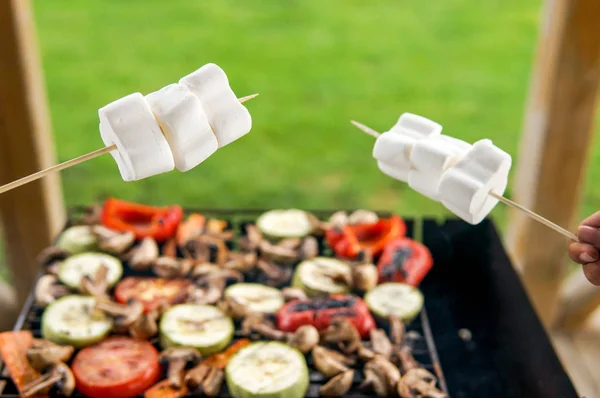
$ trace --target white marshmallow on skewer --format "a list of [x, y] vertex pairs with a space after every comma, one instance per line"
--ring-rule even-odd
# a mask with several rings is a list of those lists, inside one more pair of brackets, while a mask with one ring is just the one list
[[179, 171], [186, 172], [204, 161], [218, 149], [217, 139], [211, 128], [199, 99], [184, 86], [179, 84], [171, 84], [145, 97], [161, 128], [174, 156], [175, 166]]
[[[409, 113], [405, 113], [400, 116], [397, 123], [388, 131], [382, 134], [377, 138], [373, 150], [373, 157], [378, 160], [380, 170], [386, 174], [396, 179], [406, 182], [408, 181], [408, 175], [411, 168], [411, 152], [415, 144], [425, 138], [439, 136], [442, 130], [442, 126], [424, 117]], [[380, 163], [384, 164], [383, 168]], [[395, 170], [391, 170], [392, 166]]]
[[439, 197], [438, 192], [441, 179], [444, 173], [469, 151], [471, 145], [461, 140], [445, 135], [439, 135], [426, 138], [415, 143], [410, 156], [411, 168], [408, 174], [408, 184], [414, 190], [425, 196], [439, 202]]
[[240, 138], [250, 131], [252, 124], [252, 120], [249, 112], [238, 100], [235, 94], [230, 87], [227, 76], [223, 70], [217, 65], [211, 63], [204, 66], [179, 80], [179, 84], [186, 86], [199, 99], [209, 123], [217, 139], [220, 148]]
[[459, 217], [471, 224], [478, 224], [488, 215], [498, 202], [496, 198], [489, 195], [490, 190], [499, 195], [504, 194], [508, 181], [508, 177], [512, 162], [511, 156], [497, 147], [488, 139], [483, 139], [473, 144], [472, 148], [453, 166], [442, 176], [439, 189], [439, 196], [443, 205]]
[[98, 113], [100, 120], [100, 131], [103, 142], [107, 146], [116, 145], [117, 150], [113, 150], [111, 154], [115, 160], [124, 181], [133, 181], [174, 170], [174, 158], [168, 143], [163, 134], [144, 96], [140, 93], [134, 93], [115, 101], [99, 109]]

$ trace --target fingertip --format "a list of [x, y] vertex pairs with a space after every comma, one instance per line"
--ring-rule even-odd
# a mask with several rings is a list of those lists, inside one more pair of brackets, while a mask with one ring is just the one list
[[591, 283], [596, 286], [600, 286], [600, 263], [598, 262], [592, 262], [594, 263], [589, 263], [585, 264], [582, 266], [584, 274], [590, 283]]

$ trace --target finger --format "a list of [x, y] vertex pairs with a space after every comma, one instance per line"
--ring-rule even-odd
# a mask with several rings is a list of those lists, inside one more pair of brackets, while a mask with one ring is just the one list
[[597, 212], [589, 216], [581, 222], [581, 225], [584, 225], [599, 228], [600, 226], [600, 211]]
[[600, 228], [593, 227], [589, 226], [580, 226], [577, 233], [578, 237], [581, 241], [592, 245], [596, 247], [600, 248]]
[[584, 274], [586, 277], [590, 282], [591, 283], [596, 286], [600, 286], [600, 261], [595, 261], [597, 262], [590, 263], [583, 265], [583, 270]]
[[575, 262], [581, 264], [585, 264], [594, 262], [598, 260], [600, 256], [597, 249], [591, 245], [584, 243], [570, 243], [568, 250], [570, 258]]

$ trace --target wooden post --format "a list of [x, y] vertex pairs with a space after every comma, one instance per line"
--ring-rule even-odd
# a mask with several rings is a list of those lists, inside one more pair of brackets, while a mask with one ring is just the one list
[[[533, 73], [516, 177], [515, 196], [516, 201], [561, 225], [574, 227], [591, 143], [600, 75], [600, 0], [547, 0], [540, 33], [536, 63]], [[560, 235], [514, 211], [510, 213], [507, 243], [512, 257], [521, 269], [524, 282], [543, 322], [548, 325], [554, 316], [559, 288], [563, 278], [568, 242]]]
[[[34, 30], [34, 23], [29, 0], [1, 0], [0, 5], [0, 185], [55, 164], [55, 156], [50, 129], [49, 115]], [[35, 259], [40, 250], [49, 244], [53, 236], [60, 228], [65, 218], [59, 176], [55, 174], [7, 193], [0, 196], [0, 213], [7, 260], [19, 304], [23, 302], [34, 281], [34, 277], [40, 269]]]
[[596, 287], [589, 283], [582, 272], [578, 272], [568, 278], [563, 287], [560, 295], [557, 315], [555, 321], [554, 326], [564, 331], [574, 332], [581, 327], [593, 312], [597, 309], [600, 304], [600, 288]]

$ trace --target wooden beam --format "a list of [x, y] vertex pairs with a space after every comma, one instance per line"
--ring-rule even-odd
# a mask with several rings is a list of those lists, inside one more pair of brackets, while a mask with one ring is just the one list
[[0, 332], [4, 331], [11, 330], [18, 316], [19, 310], [18, 306], [16, 302], [16, 297], [15, 292], [12, 288], [2, 281], [0, 281], [0, 314], [3, 314], [0, 318]]
[[[600, 75], [600, 2], [596, 0], [546, 0], [538, 47], [536, 63], [533, 73], [516, 177], [515, 196], [516, 201], [559, 224], [573, 228], [575, 224], [591, 142]], [[567, 242], [561, 235], [529, 219], [518, 211], [510, 213], [507, 235], [507, 244], [512, 257], [521, 269], [523, 278], [531, 298], [543, 322], [548, 325], [554, 316], [559, 288], [564, 274]]]
[[[0, 6], [0, 184], [4, 184], [55, 164], [55, 157], [48, 110], [34, 28], [34, 23], [29, 0], [1, 0]], [[23, 302], [39, 269], [35, 259], [40, 250], [49, 244], [53, 236], [60, 228], [65, 218], [59, 175], [52, 175], [0, 196], [0, 211], [7, 261], [19, 302]]]

